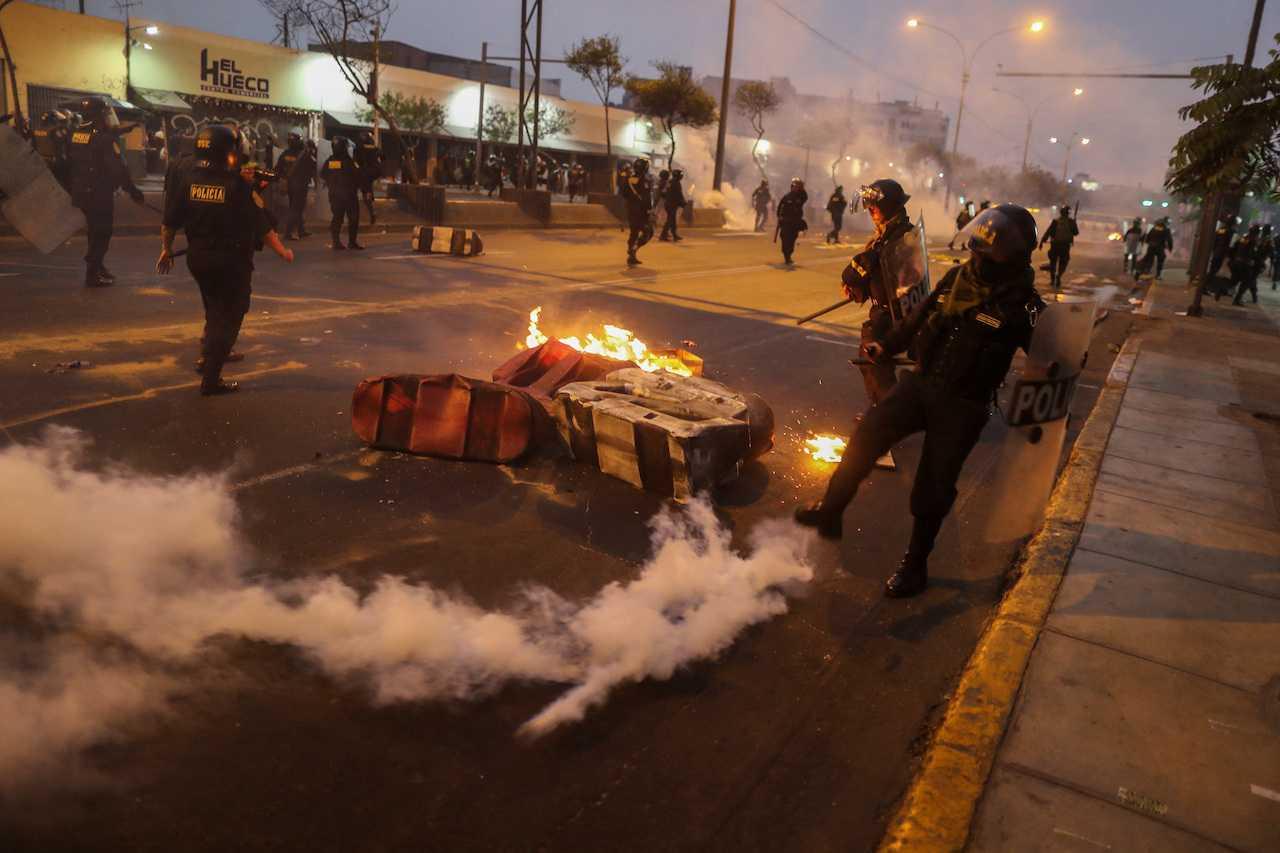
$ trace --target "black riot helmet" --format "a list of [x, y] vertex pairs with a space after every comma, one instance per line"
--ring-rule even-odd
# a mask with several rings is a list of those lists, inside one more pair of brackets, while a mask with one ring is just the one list
[[1071, 207], [1070, 203], [1064, 202], [1059, 208], [1059, 215], [1065, 217], [1069, 217], [1071, 214]]
[[194, 153], [197, 160], [206, 161], [213, 167], [218, 169], [233, 170], [238, 167], [240, 160], [240, 142], [238, 132], [228, 125], [212, 124], [201, 129], [195, 138]]
[[860, 205], [867, 208], [875, 207], [888, 219], [904, 208], [910, 197], [896, 180], [890, 179], [880, 179], [868, 185], [861, 187], [855, 198], [854, 210]]
[[804, 189], [804, 181], [799, 177], [793, 177], [790, 183], [790, 185], [793, 190], [798, 189]]
[[287, 148], [291, 151], [297, 151], [302, 149], [303, 145], [303, 141], [301, 135], [295, 131], [289, 133], [287, 137]]
[[633, 173], [639, 176], [643, 176], [647, 174], [649, 169], [650, 163], [648, 159], [643, 157], [638, 157], [633, 162]]
[[669, 178], [671, 174], [670, 170], [664, 169], [659, 172], [659, 178]]
[[335, 136], [331, 141], [332, 151], [335, 156], [347, 156], [349, 153], [349, 142], [345, 137]]
[[836, 195], [843, 195], [843, 185], [837, 185], [834, 191]]
[[374, 138], [372, 133], [368, 131], [363, 131], [360, 137], [360, 144], [366, 146], [374, 144]]
[[1013, 204], [1003, 204], [979, 213], [969, 228], [971, 235], [966, 248], [980, 258], [1000, 265], [1027, 264], [1036, 245], [1038, 235], [1034, 217], [1023, 207]]
[[671, 175], [671, 177], [676, 180], [682, 180], [685, 174], [682, 169], [673, 169]]
[[980, 204], [979, 208], [979, 212], [985, 211], [991, 208], [991, 202], [988, 200], [983, 200]]
[[106, 99], [100, 96], [87, 96], [80, 99], [79, 104], [79, 110], [85, 122], [91, 123], [96, 127], [102, 129], [119, 127], [119, 121], [113, 108]]

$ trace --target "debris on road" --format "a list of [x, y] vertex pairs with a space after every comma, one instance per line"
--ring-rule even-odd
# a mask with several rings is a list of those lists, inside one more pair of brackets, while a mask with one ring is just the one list
[[47, 373], [54, 374], [60, 374], [75, 370], [91, 369], [94, 365], [90, 362], [77, 359], [69, 362], [59, 362], [52, 368], [46, 370]]

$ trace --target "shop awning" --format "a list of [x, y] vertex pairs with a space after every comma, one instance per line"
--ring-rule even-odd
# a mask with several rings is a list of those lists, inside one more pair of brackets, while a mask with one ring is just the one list
[[144, 108], [158, 112], [191, 112], [191, 105], [175, 92], [134, 87], [132, 91], [135, 97]]

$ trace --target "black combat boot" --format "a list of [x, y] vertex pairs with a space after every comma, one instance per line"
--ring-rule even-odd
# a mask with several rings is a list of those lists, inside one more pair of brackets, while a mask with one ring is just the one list
[[932, 550], [943, 521], [942, 517], [934, 518], [916, 516], [914, 520], [910, 544], [895, 573], [888, 578], [885, 585], [885, 596], [889, 598], [906, 598], [915, 596], [926, 590], [928, 579], [927, 574], [927, 559]]
[[823, 508], [821, 501], [806, 507], [797, 508], [794, 513], [795, 521], [803, 526], [815, 528], [821, 537], [831, 539], [840, 539], [842, 535], [842, 514], [836, 514]]
[[87, 267], [86, 271], [84, 283], [86, 287], [99, 288], [113, 286], [114, 280], [103, 276], [101, 268], [91, 267]]
[[628, 254], [627, 261], [627, 266], [634, 266], [642, 264], [634, 252]]
[[217, 396], [230, 394], [238, 391], [239, 387], [237, 382], [218, 379], [213, 381], [207, 380], [201, 383], [200, 392], [202, 396]]
[[115, 283], [116, 279], [115, 275], [104, 265], [99, 267], [99, 277], [110, 283]]

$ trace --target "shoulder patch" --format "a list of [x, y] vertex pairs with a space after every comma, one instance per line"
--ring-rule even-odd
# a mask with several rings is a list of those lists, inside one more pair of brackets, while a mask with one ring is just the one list
[[223, 185], [190, 184], [189, 198], [193, 201], [207, 203], [215, 203], [220, 204], [225, 203], [226, 197], [226, 189]]
[[342, 170], [342, 162], [339, 160], [329, 160], [327, 166], [327, 168], [331, 170]]
[[92, 137], [92, 133], [85, 131], [77, 131], [72, 134], [72, 142], [76, 144], [88, 144]]

